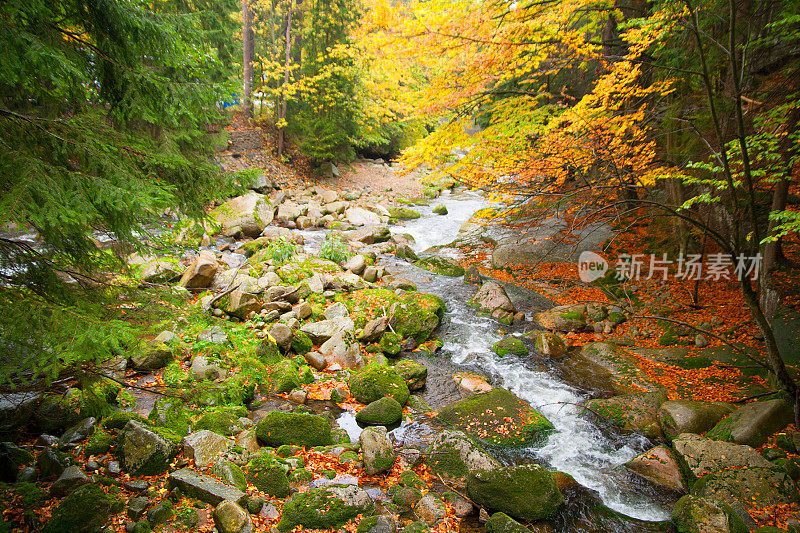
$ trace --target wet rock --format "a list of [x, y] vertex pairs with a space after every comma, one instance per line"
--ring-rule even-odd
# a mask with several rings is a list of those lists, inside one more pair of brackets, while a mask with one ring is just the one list
[[131, 520], [139, 520], [144, 514], [146, 510], [150, 503], [148, 498], [143, 496], [136, 496], [131, 498], [128, 502], [127, 515]]
[[267, 446], [275, 447], [286, 444], [305, 446], [322, 446], [332, 444], [331, 429], [330, 422], [322, 416], [302, 413], [287, 413], [276, 411], [272, 411], [256, 424], [256, 433], [260, 442]]
[[165, 523], [171, 519], [174, 513], [172, 502], [164, 500], [158, 503], [147, 511], [147, 520], [153, 527], [157, 527]]
[[549, 332], [538, 332], [533, 337], [536, 350], [540, 353], [549, 357], [556, 358], [561, 358], [567, 354], [567, 348], [563, 339], [557, 334]]
[[467, 485], [470, 498], [477, 504], [489, 509], [503, 512], [517, 519], [531, 521], [545, 518], [555, 513], [564, 502], [564, 498], [558, 488], [553, 474], [538, 465], [521, 465], [517, 466], [499, 468], [488, 471], [479, 471], [469, 475]]
[[448, 214], [448, 210], [446, 206], [442, 204], [439, 204], [433, 208], [433, 213], [439, 215], [446, 215]]
[[26, 450], [10, 442], [2, 442], [0, 445], [0, 481], [11, 482], [16, 480], [20, 467], [33, 462], [33, 454]]
[[[38, 473], [35, 468], [29, 466], [21, 469], [17, 472], [16, 479], [16, 483], [33, 483], [37, 481], [38, 477]], [[93, 461], [89, 461], [86, 466], [87, 470], [92, 470], [90, 463]]]
[[655, 485], [677, 492], [686, 492], [687, 488], [683, 480], [679, 464], [673, 451], [665, 446], [658, 446], [639, 455], [624, 465], [627, 468]]
[[668, 400], [665, 392], [659, 392], [631, 394], [604, 399], [598, 399], [590, 400], [586, 405], [589, 410], [615, 427], [625, 431], [639, 431], [652, 438], [659, 438], [662, 434], [657, 416], [661, 405]]
[[193, 358], [190, 371], [193, 378], [198, 381], [202, 381], [207, 379], [212, 380], [223, 379], [227, 376], [227, 371], [221, 368], [219, 361], [211, 361], [206, 356], [198, 355]]
[[486, 522], [485, 527], [486, 533], [530, 533], [530, 530], [506, 514], [501, 512], [494, 513]]
[[417, 261], [419, 258], [416, 253], [410, 245], [403, 243], [398, 243], [395, 248], [394, 253], [397, 257], [402, 259], [406, 259], [412, 262]]
[[286, 466], [278, 461], [277, 457], [271, 454], [263, 453], [255, 456], [247, 463], [247, 479], [260, 491], [267, 495], [280, 498], [284, 498], [290, 494], [291, 490], [286, 470]]
[[371, 515], [374, 511], [374, 505], [368, 494], [362, 489], [353, 485], [343, 486], [333, 485], [331, 486], [311, 489], [306, 492], [294, 494], [287, 500], [283, 508], [281, 520], [276, 528], [281, 531], [288, 531], [298, 526], [310, 529], [337, 529], [360, 514], [366, 516]]
[[100, 530], [107, 525], [112, 515], [122, 511], [124, 507], [123, 502], [114, 493], [106, 493], [100, 484], [85, 484], [72, 492], [58, 504], [43, 531], [50, 533], [68, 532], [73, 533], [87, 533]]
[[65, 394], [46, 394], [41, 397], [33, 416], [33, 425], [42, 432], [48, 434], [61, 434], [65, 429], [81, 420], [80, 412], [82, 405], [82, 392], [78, 389], [68, 389]]
[[63, 497], [70, 493], [80, 486], [88, 482], [87, 476], [82, 472], [78, 466], [68, 466], [62, 473], [56, 481], [52, 485], [50, 489], [51, 495], [55, 497]]
[[213, 513], [214, 523], [219, 533], [252, 533], [254, 530], [254, 524], [248, 512], [235, 502], [228, 500], [224, 500], [218, 504]]
[[493, 388], [490, 392], [477, 394], [440, 409], [436, 419], [454, 428], [462, 430], [475, 437], [494, 445], [509, 446], [517, 446], [529, 444], [543, 438], [554, 426], [539, 412], [509, 391], [501, 388]]
[[219, 266], [215, 254], [211, 251], [204, 249], [189, 267], [184, 271], [178, 285], [188, 289], [201, 289], [209, 286], [217, 273]]
[[47, 447], [36, 457], [36, 467], [42, 478], [46, 479], [60, 476], [71, 463], [69, 456], [58, 451], [51, 447]]
[[419, 259], [413, 263], [416, 266], [443, 276], [456, 277], [464, 276], [465, 272], [464, 269], [456, 259], [444, 256], [427, 256]]
[[131, 492], [140, 493], [145, 491], [151, 486], [148, 482], [144, 480], [132, 479], [133, 480], [128, 480], [123, 483], [123, 487], [127, 490]]
[[184, 468], [171, 473], [168, 478], [168, 485], [172, 488], [176, 487], [185, 495], [215, 506], [225, 500], [230, 500], [240, 504], [244, 503], [247, 497], [245, 493], [229, 485], [222, 483], [211, 477], [206, 476], [188, 468]]
[[194, 464], [198, 467], [209, 465], [217, 459], [221, 453], [225, 452], [233, 444], [233, 440], [222, 436], [208, 430], [202, 430], [190, 434], [183, 438], [182, 443], [183, 454], [188, 458], [194, 460]]
[[166, 471], [170, 461], [178, 451], [179, 437], [166, 430], [159, 430], [155, 428], [149, 428], [136, 421], [129, 421], [124, 428], [121, 437], [121, 453], [123, 467], [132, 475], [155, 475]]
[[445, 430], [437, 435], [430, 448], [426, 462], [437, 475], [441, 476], [444, 480], [461, 488], [465, 488], [469, 474], [480, 471], [496, 469], [500, 467], [499, 463], [481, 448], [479, 444], [462, 432]]
[[751, 403], [742, 407], [721, 421], [706, 434], [708, 438], [730, 441], [740, 444], [745, 444], [755, 447], [764, 444], [770, 435], [792, 423], [794, 419], [794, 413], [791, 405], [783, 399], [776, 399], [766, 401]]
[[444, 501], [437, 495], [433, 493], [427, 493], [418, 503], [415, 508], [415, 512], [418, 517], [429, 526], [433, 527], [439, 524], [447, 516], [447, 512]]
[[488, 378], [481, 375], [468, 372], [462, 372], [453, 375], [454, 381], [458, 384], [459, 390], [464, 397], [473, 395], [477, 393], [487, 392], [491, 391], [493, 387], [488, 382]]
[[660, 408], [658, 414], [659, 421], [666, 437], [671, 439], [682, 433], [703, 433], [714, 427], [721, 419], [735, 409], [733, 405], [720, 402], [708, 402], [684, 400], [672, 400], [663, 403]]
[[355, 417], [358, 422], [365, 425], [388, 426], [399, 422], [402, 416], [402, 407], [393, 397], [385, 396], [371, 403], [359, 411]]
[[699, 479], [692, 488], [692, 494], [702, 497], [706, 497], [721, 501], [736, 501], [743, 505], [765, 507], [775, 505], [796, 503], [799, 499], [797, 486], [785, 472], [781, 472], [771, 467], [752, 467], [744, 469], [732, 469], [706, 475]]
[[372, 475], [384, 471], [390, 470], [393, 466], [397, 457], [392, 444], [386, 434], [386, 427], [380, 427], [364, 429], [359, 438], [365, 471], [367, 475]]
[[362, 370], [352, 375], [349, 381], [350, 393], [361, 403], [368, 404], [379, 399], [384, 396], [391, 396], [402, 405], [406, 404], [410, 394], [405, 381], [393, 368], [373, 365], [369, 365]]
[[587, 325], [586, 315], [587, 311], [585, 304], [575, 304], [556, 307], [536, 314], [535, 320], [544, 328], [563, 332], [574, 332], [583, 331]]
[[524, 356], [528, 355], [528, 350], [524, 343], [519, 337], [509, 336], [495, 343], [492, 347], [492, 351], [500, 357], [504, 357], [510, 354], [518, 356]]
[[246, 236], [255, 238], [273, 221], [274, 213], [273, 207], [266, 197], [253, 191], [242, 196], [235, 197], [211, 211], [209, 215], [216, 226], [220, 228], [220, 233], [225, 236], [233, 236], [240, 232]]
[[686, 495], [677, 502], [672, 513], [672, 518], [679, 530], [689, 533], [747, 533], [748, 529], [742, 520], [729, 504], [722, 501], [690, 495]]

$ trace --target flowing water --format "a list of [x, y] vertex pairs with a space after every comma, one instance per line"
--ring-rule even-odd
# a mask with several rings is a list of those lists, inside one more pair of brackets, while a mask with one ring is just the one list
[[[542, 412], [554, 424], [555, 429], [546, 441], [520, 452], [532, 460], [573, 476], [578, 483], [597, 492], [604, 505], [624, 515], [645, 521], [661, 521], [669, 518], [669, 511], [657, 494], [643, 484], [633, 482], [622, 465], [652, 445], [643, 437], [632, 436], [618, 437], [610, 435], [581, 414], [580, 404], [588, 398], [587, 394], [568, 385], [553, 370], [533, 368], [528, 361], [507, 356], [500, 360], [491, 350], [492, 345], [503, 337], [498, 332], [499, 323], [477, 313], [467, 302], [475, 292], [475, 286], [465, 284], [461, 279], [436, 275], [390, 257], [385, 259], [392, 271], [417, 284], [419, 290], [441, 296], [447, 304], [447, 312], [439, 334], [444, 343], [443, 351], [457, 364], [477, 368]], [[432, 208], [422, 206], [416, 209], [424, 215], [420, 218], [392, 228], [393, 233], [407, 233], [415, 237], [417, 253], [432, 246], [448, 244], [456, 238], [460, 227], [476, 211], [489, 205], [483, 198], [474, 194], [467, 193], [459, 195], [443, 195], [438, 201], [448, 208], [448, 216], [432, 215]], [[311, 240], [319, 242], [319, 233]]]

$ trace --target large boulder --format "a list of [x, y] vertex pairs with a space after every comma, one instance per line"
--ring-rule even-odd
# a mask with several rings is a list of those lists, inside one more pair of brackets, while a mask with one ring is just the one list
[[247, 478], [258, 490], [270, 496], [280, 498], [284, 498], [289, 495], [291, 491], [285, 465], [280, 463], [275, 455], [266, 453], [262, 453], [254, 456], [247, 464]]
[[663, 403], [659, 409], [658, 416], [661, 427], [666, 437], [672, 439], [682, 433], [703, 433], [714, 427], [721, 419], [735, 409], [733, 405], [720, 402], [709, 402], [685, 400], [671, 400]]
[[249, 513], [235, 502], [228, 500], [224, 500], [218, 504], [213, 513], [214, 524], [219, 533], [252, 533], [254, 530], [254, 525]]
[[418, 259], [414, 262], [415, 266], [435, 273], [440, 275], [452, 277], [460, 277], [464, 275], [465, 271], [458, 261], [452, 258], [444, 256], [429, 256]]
[[131, 364], [134, 369], [142, 371], [151, 371], [161, 369], [174, 359], [173, 350], [168, 345], [161, 343], [153, 345], [146, 345], [137, 350], [131, 357]]
[[368, 428], [361, 432], [359, 439], [359, 443], [361, 447], [364, 469], [367, 475], [372, 475], [381, 472], [390, 470], [393, 466], [397, 457], [396, 453], [391, 442], [387, 436], [385, 427], [379, 426], [372, 428]]
[[194, 460], [195, 466], [199, 467], [206, 466], [217, 460], [220, 454], [226, 451], [233, 444], [233, 440], [222, 436], [208, 430], [202, 430], [190, 434], [183, 438], [182, 442], [183, 454], [188, 458]]
[[281, 519], [277, 526], [279, 531], [289, 531], [299, 526], [309, 529], [326, 529], [331, 530], [339, 528], [359, 515], [369, 516], [374, 512], [374, 505], [368, 493], [356, 485], [341, 486], [337, 484], [325, 487], [315, 488], [292, 495], [283, 506]]
[[598, 390], [608, 394], [621, 395], [636, 393], [641, 391], [654, 392], [663, 389], [646, 379], [639, 369], [639, 363], [637, 359], [623, 348], [612, 343], [604, 342], [593, 342], [582, 346], [580, 350], [572, 354], [564, 360], [566, 378], [580, 386]]
[[275, 447], [286, 444], [305, 446], [322, 446], [332, 444], [331, 427], [330, 422], [322, 416], [302, 413], [288, 413], [277, 411], [272, 411], [256, 424], [256, 433], [258, 438], [264, 445]]
[[692, 488], [692, 494], [697, 496], [710, 498], [720, 501], [736, 501], [743, 505], [753, 505], [757, 507], [797, 503], [800, 499], [797, 486], [787, 473], [779, 470], [770, 465], [769, 467], [754, 467], [742, 469], [732, 469], [707, 475], [698, 480]]
[[215, 506], [225, 500], [229, 500], [241, 504], [245, 502], [247, 498], [247, 494], [234, 487], [207, 476], [188, 468], [184, 468], [170, 473], [168, 480], [168, 484], [170, 488], [177, 488], [185, 495]]
[[437, 419], [453, 428], [464, 431], [473, 437], [494, 445], [513, 446], [522, 446], [538, 441], [553, 429], [552, 423], [534, 408], [507, 390], [497, 387], [488, 392], [477, 394], [440, 409]]
[[361, 354], [361, 345], [348, 335], [341, 332], [337, 332], [329, 339], [322, 344], [319, 351], [325, 358], [329, 364], [337, 364], [342, 368], [352, 370], [361, 370], [366, 364], [366, 362]]
[[685, 464], [689, 474], [695, 478], [732, 469], [757, 468], [771, 468], [772, 464], [753, 448], [745, 445], [740, 445], [708, 439], [694, 434], [681, 434], [673, 440], [672, 444], [675, 451], [683, 464]]
[[493, 281], [488, 281], [483, 283], [477, 293], [471, 298], [470, 303], [478, 307], [483, 311], [491, 313], [498, 309], [503, 311], [512, 313], [516, 312], [516, 308], [506, 293], [504, 287]]
[[428, 370], [426, 366], [416, 361], [409, 359], [405, 359], [398, 362], [394, 367], [395, 371], [405, 379], [409, 390], [414, 391], [421, 389], [425, 386], [427, 380]]
[[658, 392], [640, 393], [618, 396], [606, 399], [593, 399], [586, 403], [586, 408], [613, 426], [625, 431], [639, 431], [650, 437], [657, 438], [661, 436], [661, 430], [657, 416], [660, 406], [667, 401], [667, 395], [663, 390]]
[[391, 396], [401, 405], [406, 405], [410, 394], [405, 381], [393, 368], [371, 364], [359, 372], [353, 374], [349, 381], [349, 387], [352, 394], [360, 403], [369, 404], [385, 396]]
[[468, 477], [471, 473], [499, 468], [500, 464], [491, 456], [483, 450], [478, 443], [461, 431], [451, 431], [447, 430], [438, 433], [430, 448], [426, 462], [435, 473], [447, 482], [462, 488], [466, 487]]
[[470, 474], [467, 483], [467, 489], [470, 497], [476, 504], [489, 509], [503, 512], [517, 519], [531, 521], [542, 519], [554, 514], [565, 501], [559, 489], [554, 475], [538, 465], [528, 464], [499, 468], [487, 471], [480, 471]]
[[177, 454], [180, 441], [180, 437], [165, 428], [151, 428], [131, 419], [126, 425], [121, 436], [121, 446], [120, 453], [123, 465], [127, 472], [134, 476], [145, 475], [156, 475], [167, 471], [171, 459]]
[[105, 492], [101, 484], [85, 484], [72, 492], [55, 508], [50, 519], [43, 529], [43, 533], [86, 533], [99, 531], [107, 525], [112, 515], [121, 511], [125, 505], [115, 492]]
[[544, 328], [563, 332], [576, 332], [584, 330], [587, 324], [587, 308], [585, 304], [575, 304], [556, 307], [536, 314], [535, 320]]
[[328, 320], [323, 320], [316, 322], [310, 322], [302, 325], [300, 331], [308, 335], [315, 345], [323, 343], [338, 333], [352, 333], [355, 328], [353, 320], [348, 317], [339, 317]]
[[0, 445], [0, 481], [7, 482], [11, 482], [15, 481], [19, 470], [24, 465], [32, 463], [34, 458], [30, 452], [10, 442], [2, 442]]
[[402, 416], [402, 406], [393, 398], [389, 396], [384, 396], [366, 406], [357, 413], [355, 419], [361, 424], [365, 425], [388, 426], [399, 422]]
[[707, 437], [714, 439], [724, 440], [757, 447], [765, 443], [769, 436], [790, 424], [794, 421], [794, 413], [791, 405], [783, 399], [775, 399], [766, 401], [751, 403], [742, 407], [721, 421], [707, 433]]
[[530, 533], [530, 530], [504, 513], [500, 512], [495, 512], [485, 524], [485, 529], [486, 533]]
[[345, 210], [345, 219], [351, 224], [355, 226], [377, 226], [381, 222], [379, 217], [377, 214], [362, 208], [356, 207], [350, 207]]
[[746, 525], [733, 508], [727, 502], [690, 495], [686, 495], [679, 500], [674, 507], [672, 514], [672, 518], [679, 531], [687, 533], [745, 533], [749, 531]]
[[625, 464], [628, 469], [657, 486], [678, 492], [686, 492], [687, 488], [682, 476], [680, 466], [674, 452], [668, 447], [660, 445], [641, 454]]
[[188, 289], [201, 289], [206, 288], [210, 285], [218, 271], [219, 267], [215, 254], [209, 250], [203, 250], [184, 272], [179, 282], [179, 285]]
[[224, 296], [215, 302], [213, 306], [228, 314], [241, 320], [245, 320], [252, 313], [257, 313], [261, 311], [263, 304], [259, 298], [254, 294], [240, 290], [234, 290], [229, 294]]
[[543, 332], [536, 332], [532, 335], [527, 335], [533, 337], [535, 347], [537, 351], [543, 355], [553, 358], [559, 358], [564, 357], [567, 353], [567, 348], [566, 344], [561, 336], [555, 333], [542, 331]]
[[78, 466], [68, 466], [50, 488], [51, 495], [57, 497], [63, 497], [70, 493], [80, 486], [86, 484], [88, 480], [87, 476], [82, 472]]
[[240, 232], [249, 237], [256, 238], [272, 222], [274, 215], [274, 209], [266, 196], [253, 192], [241, 196], [235, 197], [211, 211], [208, 215], [219, 229], [221, 234], [225, 236], [234, 236]]

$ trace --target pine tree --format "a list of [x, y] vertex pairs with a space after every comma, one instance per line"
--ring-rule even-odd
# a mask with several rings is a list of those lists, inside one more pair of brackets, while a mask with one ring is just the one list
[[124, 248], [136, 247], [145, 225], [170, 206], [190, 216], [200, 216], [203, 205], [222, 184], [221, 175], [206, 153], [212, 146], [206, 125], [218, 118], [217, 103], [231, 65], [225, 42], [230, 40], [230, 24], [213, 12], [236, 2], [144, 2], [136, 0], [13, 0], [1, 4], [0, 123], [0, 225], [5, 229], [31, 228], [37, 236], [35, 242], [12, 232], [0, 235], [0, 335], [4, 340], [0, 380], [19, 385], [21, 380], [44, 375], [52, 377], [71, 363], [108, 357], [136, 336], [117, 311], [121, 290], [97, 272], [120, 267], [121, 259], [99, 249], [93, 238], [99, 233], [108, 234]]

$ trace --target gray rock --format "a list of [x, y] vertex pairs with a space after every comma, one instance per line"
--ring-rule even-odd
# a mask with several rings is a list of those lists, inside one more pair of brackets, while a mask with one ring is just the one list
[[219, 533], [252, 533], [254, 530], [254, 525], [248, 512], [235, 502], [228, 500], [224, 500], [215, 507], [213, 516], [215, 525]]
[[360, 522], [358, 530], [362, 533], [396, 533], [397, 529], [396, 523], [394, 517], [389, 515], [377, 515], [379, 516], [366, 517]]
[[571, 305], [560, 306], [538, 313], [535, 318], [543, 328], [553, 330], [564, 332], [577, 332], [585, 330], [587, 326], [587, 321], [586, 317], [587, 309], [585, 304], [575, 304]]
[[123, 487], [128, 491], [138, 493], [146, 491], [151, 485], [145, 480], [133, 479], [132, 480], [128, 480], [123, 483]]
[[242, 431], [235, 438], [235, 443], [251, 454], [259, 453], [260, 446], [258, 443], [255, 429], [250, 428]]
[[338, 302], [331, 305], [325, 309], [324, 313], [325, 319], [331, 320], [345, 318], [349, 318], [349, 312], [346, 306], [342, 302]]
[[173, 515], [173, 504], [169, 501], [163, 500], [147, 511], [147, 520], [151, 526], [155, 528], [169, 520]]
[[563, 339], [557, 334], [550, 332], [537, 332], [533, 338], [535, 346], [537, 351], [542, 354], [552, 358], [559, 358], [564, 357], [567, 353], [567, 348]]
[[188, 468], [184, 468], [170, 473], [168, 480], [169, 486], [173, 488], [177, 487], [185, 495], [215, 506], [225, 500], [230, 500], [241, 505], [246, 502], [247, 494], [231, 486], [222, 483], [213, 478], [206, 476]]
[[150, 503], [148, 498], [143, 496], [135, 496], [128, 501], [127, 514], [128, 518], [137, 521], [143, 516]]
[[305, 359], [311, 367], [317, 370], [322, 370], [327, 366], [327, 362], [325, 358], [321, 353], [314, 351], [304, 354]]
[[361, 354], [360, 344], [352, 340], [350, 336], [342, 333], [336, 333], [329, 339], [322, 344], [319, 351], [328, 363], [333, 364], [338, 364], [342, 369], [359, 370], [365, 366], [366, 362]]
[[182, 439], [182, 444], [183, 454], [188, 458], [194, 460], [195, 466], [200, 467], [209, 465], [217, 459], [221, 453], [225, 452], [234, 442], [230, 439], [222, 436], [208, 430], [202, 430], [190, 434]]
[[433, 471], [447, 482], [451, 483], [459, 488], [465, 488], [468, 476], [472, 473], [500, 468], [500, 464], [473, 440], [461, 431], [447, 431], [438, 433], [429, 450], [427, 462]]
[[764, 444], [770, 435], [792, 423], [794, 419], [794, 413], [791, 405], [782, 399], [771, 400], [747, 404], [724, 419], [707, 434], [709, 438], [728, 440], [740, 444], [745, 444], [755, 447]]
[[692, 489], [692, 494], [697, 496], [711, 498], [718, 501], [735, 502], [745, 506], [765, 507], [775, 505], [796, 503], [798, 499], [797, 486], [786, 473], [772, 467], [768, 468], [757, 468], [735, 469], [707, 475], [696, 482]]
[[78, 466], [68, 466], [62, 473], [56, 481], [52, 485], [50, 489], [51, 495], [55, 497], [64, 497], [80, 486], [88, 482], [88, 477], [82, 472]]
[[513, 313], [516, 309], [502, 286], [492, 280], [484, 283], [470, 301], [470, 303], [485, 311], [490, 312], [500, 309], [500, 310]]
[[427, 493], [417, 504], [415, 508], [416, 515], [429, 526], [433, 527], [437, 525], [446, 517], [447, 513], [444, 501], [439, 496], [432, 493]]
[[377, 268], [373, 266], [369, 266], [364, 269], [363, 276], [364, 281], [371, 283], [375, 283], [379, 278], [379, 272]]
[[293, 332], [287, 325], [280, 323], [276, 323], [270, 330], [270, 334], [275, 340], [278, 346], [285, 352], [291, 348], [293, 337]]
[[386, 331], [388, 323], [388, 317], [383, 316], [369, 322], [365, 325], [361, 334], [359, 340], [363, 342], [370, 343], [378, 342], [385, 331]]
[[297, 304], [292, 308], [296, 316], [299, 320], [303, 320], [307, 318], [311, 315], [313, 311], [311, 305], [307, 302], [302, 302]]
[[157, 370], [164, 367], [173, 360], [173, 349], [164, 344], [150, 346], [145, 346], [131, 356], [131, 364], [136, 370], [147, 371]]
[[659, 421], [666, 437], [671, 439], [682, 433], [703, 433], [714, 427], [721, 419], [735, 409], [733, 405], [720, 402], [708, 402], [684, 400], [672, 400], [663, 403], [660, 408], [658, 414]]
[[210, 361], [206, 356], [198, 355], [192, 359], [191, 371], [192, 378], [198, 381], [202, 381], [207, 379], [212, 380], [223, 379], [227, 376], [227, 371], [221, 368], [219, 361]]
[[629, 469], [645, 479], [658, 486], [677, 492], [686, 492], [687, 488], [683, 480], [679, 464], [675, 456], [674, 452], [665, 446], [658, 446], [639, 455], [624, 465]]
[[359, 442], [361, 446], [364, 468], [367, 475], [372, 475], [384, 471], [390, 470], [393, 466], [397, 456], [391, 443], [386, 434], [386, 428], [380, 427], [364, 429], [359, 438]]
[[93, 417], [88, 417], [67, 429], [59, 440], [59, 446], [63, 448], [78, 443], [87, 437], [96, 424], [96, 419]]
[[165, 472], [168, 468], [170, 460], [174, 457], [178, 450], [178, 444], [160, 435], [150, 428], [132, 420], [128, 422], [123, 430], [121, 452], [123, 467], [132, 475], [153, 475]]
[[220, 457], [214, 465], [213, 470], [213, 474], [229, 484], [242, 491], [247, 491], [247, 479], [242, 469], [231, 461]]
[[265, 196], [254, 192], [243, 195], [232, 199], [211, 211], [209, 215], [220, 228], [222, 235], [233, 236], [240, 232], [249, 237], [256, 237], [272, 222], [274, 215], [273, 207]]
[[218, 271], [219, 266], [215, 254], [211, 251], [207, 250], [203, 250], [195, 260], [184, 272], [178, 284], [186, 289], [199, 289], [206, 288], [210, 285]]
[[37, 392], [24, 392], [22, 393], [0, 394], [0, 432], [6, 432], [14, 430], [26, 424], [32, 416], [41, 398], [41, 394]]
[[345, 219], [351, 224], [355, 226], [374, 226], [380, 224], [380, 219], [378, 215], [365, 209], [357, 207], [350, 207], [345, 210]]
[[769, 468], [773, 466], [763, 456], [751, 447], [744, 445], [740, 445], [708, 439], [694, 434], [680, 434], [673, 441], [673, 447], [681, 460], [685, 463], [690, 472], [695, 478], [699, 478], [707, 474], [711, 474], [731, 469], [754, 468]]
[[122, 472], [120, 465], [118, 461], [110, 461], [107, 466], [107, 471], [110, 476], [115, 477], [119, 476]]
[[[20, 483], [27, 482], [31, 483], [35, 482], [38, 478], [38, 474], [35, 468], [30, 466], [20, 469], [17, 473], [16, 478], [16, 482]], [[91, 470], [89, 466], [90, 461], [87, 465], [87, 470]]]
[[365, 256], [359, 254], [351, 257], [342, 265], [344, 269], [348, 270], [354, 274], [359, 275], [365, 270], [366, 266], [366, 260]]
[[681, 531], [703, 533], [747, 533], [748, 529], [742, 520], [728, 503], [698, 496], [688, 495], [681, 498], [676, 504], [672, 513], [672, 519]]
[[290, 201], [286, 201], [278, 207], [277, 218], [279, 222], [284, 223], [289, 221], [293, 221], [302, 215], [302, 211], [299, 205], [295, 203]]
[[251, 313], [257, 313], [261, 311], [263, 304], [259, 298], [254, 294], [237, 289], [233, 291], [228, 295], [215, 302], [215, 306], [231, 316], [244, 320], [249, 317]]
[[586, 403], [587, 409], [599, 416], [612, 425], [624, 431], [637, 431], [645, 433], [648, 437], [657, 438], [661, 437], [661, 430], [657, 416], [660, 407], [667, 399], [666, 393], [662, 391], [623, 395], [605, 399], [593, 399]]
[[316, 322], [307, 323], [301, 326], [300, 330], [308, 335], [315, 344], [322, 344], [337, 333], [353, 332], [355, 326], [353, 321], [349, 318], [337, 318], [330, 320], [324, 320]]
[[228, 343], [228, 337], [226, 332], [219, 326], [212, 326], [214, 327], [201, 331], [197, 336], [197, 340], [200, 342], [206, 342], [221, 345]]
[[36, 462], [36, 466], [42, 478], [49, 478], [61, 476], [65, 469], [70, 466], [71, 461], [67, 455], [60, 453], [53, 448], [47, 446], [37, 457]]

